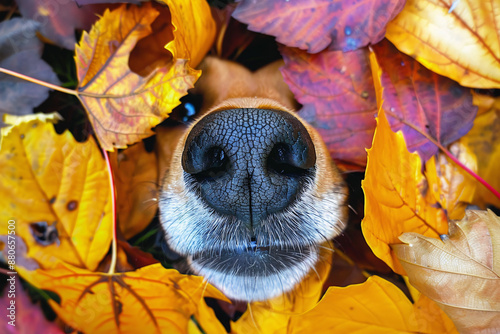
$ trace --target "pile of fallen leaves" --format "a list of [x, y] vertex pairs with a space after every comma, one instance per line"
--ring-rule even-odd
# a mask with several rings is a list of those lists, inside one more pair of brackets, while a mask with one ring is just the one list
[[[32, 304], [18, 284], [16, 326], [2, 322], [2, 332], [60, 333], [62, 328], [88, 333], [187, 333], [220, 333], [226, 331], [204, 298], [227, 299], [201, 277], [184, 275], [173, 269], [165, 269], [156, 259], [126, 242], [144, 230], [156, 215], [156, 185], [160, 180], [157, 155], [146, 150], [141, 141], [155, 133], [152, 129], [166, 118], [203, 73], [196, 68], [209, 51], [220, 56], [224, 35], [236, 18], [250, 30], [275, 37], [284, 60], [283, 77], [302, 106], [298, 113], [319, 130], [331, 153], [344, 168], [366, 171], [362, 185], [365, 199], [362, 233], [372, 252], [406, 280], [405, 291], [375, 274], [363, 283], [331, 288], [322, 296], [322, 288], [331, 266], [322, 262], [290, 295], [249, 305], [242, 316], [230, 324], [232, 333], [389, 332], [453, 333], [500, 332], [500, 219], [485, 207], [500, 207], [500, 98], [500, 5], [495, 1], [455, 0], [367, 0], [359, 1], [305, 0], [301, 1], [244, 0], [228, 6], [222, 1], [212, 1], [213, 8], [204, 0], [163, 0], [158, 3], [107, 5], [92, 1], [68, 2], [20, 0], [10, 6], [0, 6], [0, 113], [4, 114], [0, 150], [0, 243], [4, 250], [3, 274], [16, 271], [33, 293], [48, 303], [57, 316], [57, 324], [46, 321], [40, 306]], [[90, 123], [85, 141], [77, 141], [71, 131], [56, 131], [59, 113], [32, 113], [46, 99], [51, 89], [76, 97]], [[73, 50], [77, 84], [75, 89], [61, 86], [63, 73], [41, 59], [45, 42]], [[6, 254], [9, 244], [17, 246], [14, 263]], [[74, 29], [86, 29], [75, 47]], [[4, 311], [10, 301], [5, 293], [0, 302]], [[15, 221], [15, 233], [9, 233], [9, 222]], [[466, 210], [468, 205], [475, 205], [479, 210]], [[249, 45], [243, 36], [239, 45]]]

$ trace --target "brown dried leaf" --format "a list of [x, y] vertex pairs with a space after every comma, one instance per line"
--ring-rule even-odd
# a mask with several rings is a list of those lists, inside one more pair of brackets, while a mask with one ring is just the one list
[[450, 221], [449, 234], [441, 237], [442, 240], [427, 237], [414, 233], [405, 233], [400, 238], [405, 244], [392, 245], [395, 253], [409, 277], [411, 284], [438, 304], [454, 322], [461, 333], [497, 333], [500, 329], [500, 218], [490, 211], [472, 211], [466, 211], [466, 217], [460, 221]]

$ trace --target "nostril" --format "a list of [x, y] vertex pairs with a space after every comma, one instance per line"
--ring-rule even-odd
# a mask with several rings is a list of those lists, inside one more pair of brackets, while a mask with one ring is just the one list
[[214, 146], [207, 149], [202, 153], [201, 157], [197, 157], [199, 168], [195, 168], [190, 170], [186, 170], [186, 172], [190, 173], [198, 182], [215, 180], [215, 179], [219, 178], [227, 173], [229, 165], [229, 161], [226, 154], [222, 148], [217, 146]]
[[267, 168], [268, 170], [277, 174], [282, 175], [293, 177], [300, 177], [305, 175], [309, 172], [309, 168], [312, 167], [307, 159], [306, 160], [302, 159], [301, 154], [296, 153], [290, 145], [283, 143], [276, 143], [272, 149], [267, 158]]

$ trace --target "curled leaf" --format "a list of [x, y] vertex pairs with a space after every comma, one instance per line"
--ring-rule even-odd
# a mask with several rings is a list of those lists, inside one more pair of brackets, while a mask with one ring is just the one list
[[[93, 271], [109, 249], [112, 229], [110, 191], [108, 175], [105, 162], [95, 140], [91, 137], [84, 143], [77, 143], [68, 130], [59, 135], [55, 132], [53, 124], [61, 117], [56, 114], [38, 114], [19, 117], [9, 116], [4, 119], [11, 127], [2, 129], [2, 138], [0, 153], [0, 215], [15, 220], [16, 234], [24, 240], [28, 249], [27, 257], [34, 259], [44, 268], [52, 268], [60, 261]], [[0, 222], [1, 231], [7, 231], [7, 218]]]
[[424, 294], [436, 302], [448, 315], [453, 321], [461, 333], [494, 333], [500, 331], [500, 263], [499, 259], [500, 245], [500, 218], [490, 211], [481, 211], [467, 211], [464, 219], [460, 221], [450, 221], [450, 227], [449, 234], [442, 236], [441, 240], [427, 237], [414, 233], [403, 234], [400, 238], [405, 244], [393, 245], [393, 249], [407, 273], [411, 284]]

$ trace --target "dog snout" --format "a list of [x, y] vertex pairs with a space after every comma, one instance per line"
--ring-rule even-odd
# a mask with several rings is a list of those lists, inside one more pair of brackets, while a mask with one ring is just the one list
[[271, 214], [286, 210], [296, 199], [315, 174], [316, 153], [312, 140], [303, 124], [292, 114], [279, 110], [243, 108], [217, 111], [209, 114], [194, 125], [186, 139], [182, 156], [182, 164], [186, 186], [194, 191], [204, 203], [218, 214], [231, 216], [251, 227], [261, 223]]

